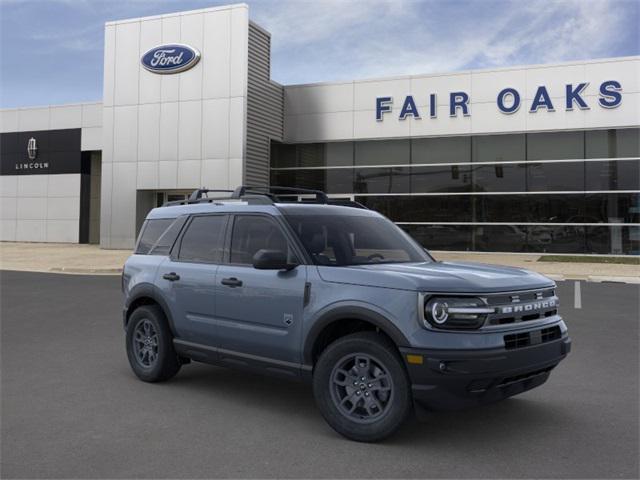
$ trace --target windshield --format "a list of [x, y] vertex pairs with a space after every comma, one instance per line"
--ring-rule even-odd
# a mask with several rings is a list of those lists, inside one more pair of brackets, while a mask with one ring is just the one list
[[336, 266], [363, 265], [389, 263], [403, 263], [432, 261], [426, 252], [405, 234], [401, 229], [385, 218], [370, 216], [332, 215], [285, 215], [304, 247], [317, 265]]

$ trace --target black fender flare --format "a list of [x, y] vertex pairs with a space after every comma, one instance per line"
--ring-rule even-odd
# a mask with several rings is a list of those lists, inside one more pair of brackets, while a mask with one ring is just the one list
[[141, 283], [132, 288], [125, 303], [125, 308], [127, 312], [126, 321], [128, 321], [130, 315], [129, 308], [133, 304], [139, 299], [144, 297], [149, 298], [159, 305], [168, 321], [171, 332], [174, 337], [176, 336], [176, 332], [171, 310], [162, 295], [158, 293], [157, 289], [154, 285], [147, 283]]
[[406, 347], [411, 344], [406, 337], [394, 323], [382, 314], [367, 308], [358, 306], [339, 306], [321, 315], [314, 323], [308, 333], [304, 342], [303, 353], [303, 360], [305, 365], [313, 365], [313, 349], [316, 342], [321, 333], [327, 326], [336, 321], [343, 319], [352, 319], [365, 321], [377, 327], [390, 337], [397, 347]]

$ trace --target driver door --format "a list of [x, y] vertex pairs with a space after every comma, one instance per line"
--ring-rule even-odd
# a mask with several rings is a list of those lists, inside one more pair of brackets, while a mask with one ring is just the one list
[[283, 250], [293, 262], [299, 263], [293, 247], [291, 239], [281, 224], [271, 216], [255, 214], [235, 214], [232, 220], [231, 233], [227, 240], [226, 259], [216, 273], [216, 321], [221, 360], [249, 363], [249, 355], [253, 360], [269, 362], [273, 360], [298, 364], [301, 360], [301, 339], [305, 286], [307, 273], [305, 264], [288, 271], [278, 270], [259, 270], [254, 268], [252, 262], [254, 254], [261, 249]]

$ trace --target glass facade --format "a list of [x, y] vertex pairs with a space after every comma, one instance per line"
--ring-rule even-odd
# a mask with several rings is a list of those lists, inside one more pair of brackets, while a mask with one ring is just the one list
[[640, 254], [640, 128], [621, 129], [367, 141], [314, 144], [271, 144], [271, 184], [319, 189], [338, 197], [347, 196], [389, 217], [428, 248], [451, 250], [556, 252], [562, 253]]

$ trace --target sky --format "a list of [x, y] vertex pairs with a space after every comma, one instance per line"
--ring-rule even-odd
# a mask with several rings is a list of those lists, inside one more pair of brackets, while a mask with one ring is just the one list
[[[640, 55], [640, 0], [303, 0], [248, 0], [250, 18], [272, 34], [272, 78], [281, 84], [312, 83], [412, 74], [442, 73], [473, 69], [625, 56]], [[1, 108], [97, 101], [102, 99], [103, 29], [106, 21], [167, 13], [228, 4], [234, 1], [194, 0], [0, 0], [0, 104]]]

